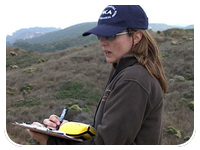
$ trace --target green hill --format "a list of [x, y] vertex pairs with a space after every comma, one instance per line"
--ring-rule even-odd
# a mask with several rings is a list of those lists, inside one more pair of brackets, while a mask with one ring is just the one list
[[71, 26], [71, 27], [66, 28], [62, 30], [57, 31], [49, 33], [46, 34], [39, 37], [25, 40], [23, 41], [26, 42], [33, 44], [45, 44], [50, 43], [54, 41], [57, 41], [62, 40], [68, 38], [72, 39], [75, 38], [82, 36], [82, 33], [90, 29], [96, 25], [98, 23], [94, 22], [89, 22], [91, 23], [83, 23]]
[[36, 38], [29, 39], [23, 40], [19, 40], [14, 43], [13, 46], [16, 47], [24, 49], [29, 50], [40, 52], [51, 52], [59, 50], [68, 49], [66, 48], [78, 46], [90, 43], [97, 41], [97, 38], [94, 36], [82, 37], [82, 33], [90, 29], [96, 25], [96, 23], [91, 23], [93, 22], [89, 23], [84, 23], [72, 26], [65, 29], [49, 33], [46, 34]]
[[[98, 23], [94, 22], [90, 22], [86, 23], [83, 23], [71, 26], [62, 30], [57, 31], [48, 33], [40, 36], [38, 37], [26, 39], [18, 40], [12, 45], [14, 47], [21, 48], [26, 50], [30, 50], [40, 52], [53, 52], [59, 50], [63, 50], [68, 48], [73, 47], [79, 46], [95, 42], [97, 41], [97, 38], [93, 35], [86, 37], [82, 37], [82, 33], [94, 27]], [[152, 31], [158, 31], [159, 29], [159, 32], [174, 27], [164, 24], [150, 24], [149, 27]], [[8, 41], [6, 45], [11, 46], [10, 43]]]
[[[10, 138], [15, 142], [21, 144], [36, 144], [36, 142], [30, 139], [25, 130], [14, 127], [10, 124], [16, 121], [21, 122], [31, 122], [36, 121], [41, 122], [52, 114], [60, 115], [61, 111], [65, 105], [70, 107], [68, 118], [70, 120], [88, 123], [92, 123], [95, 109], [102, 92], [107, 81], [111, 66], [110, 64], [105, 63], [105, 59], [101, 48], [98, 43], [94, 43], [78, 47], [71, 48], [64, 50], [51, 53], [42, 53], [32, 52], [17, 48], [6, 48], [6, 122], [7, 132]], [[167, 76], [169, 80], [169, 91], [165, 94], [164, 105], [164, 120], [163, 139], [162, 144], [173, 145], [181, 144], [188, 140], [193, 133], [194, 125], [194, 39], [194, 35], [193, 30], [187, 30], [188, 32], [177, 30], [169, 30], [165, 32], [152, 33], [158, 42], [160, 49], [162, 58]]]
[[42, 53], [47, 52], [54, 52], [59, 50], [63, 50], [69, 48], [83, 45], [95, 42], [97, 41], [97, 38], [93, 35], [86, 37], [78, 36], [80, 37], [70, 38], [66, 38], [59, 40], [51, 42], [47, 44], [33, 44], [26, 42], [21, 41], [13, 43], [13, 47], [20, 48], [31, 51], [40, 52]]

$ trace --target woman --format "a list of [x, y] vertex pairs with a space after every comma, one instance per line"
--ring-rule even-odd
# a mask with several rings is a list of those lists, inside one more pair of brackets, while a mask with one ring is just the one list
[[[97, 130], [98, 134], [94, 137], [81, 143], [77, 143], [66, 140], [53, 137], [50, 137], [29, 131], [29, 134], [38, 141], [44, 144], [122, 144], [143, 144], [141, 145], [150, 144], [160, 144], [162, 135], [162, 122], [163, 100], [163, 92], [166, 92], [167, 88], [166, 79], [162, 65], [159, 56], [159, 51], [155, 42], [146, 29], [148, 29], [148, 19], [145, 13], [141, 7], [137, 5], [110, 5], [105, 8], [100, 17], [96, 27], [83, 34], [84, 37], [90, 34], [96, 34], [103, 49], [107, 62], [113, 64], [113, 68], [111, 72], [110, 77], [96, 111], [94, 119], [94, 126]], [[44, 124], [51, 128], [55, 129], [58, 124], [60, 124], [58, 116], [54, 115], [44, 120]]]

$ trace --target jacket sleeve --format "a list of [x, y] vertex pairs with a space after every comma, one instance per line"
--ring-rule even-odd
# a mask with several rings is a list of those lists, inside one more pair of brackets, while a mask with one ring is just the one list
[[[137, 82], [135, 81], [123, 81], [114, 87], [105, 103], [103, 110], [103, 116], [101, 122], [97, 127], [98, 135], [88, 141], [86, 141], [82, 143], [76, 143], [79, 144], [84, 144], [89, 145], [87, 144], [106, 145], [112, 145], [119, 144], [121, 145], [126, 144], [130, 144], [134, 143], [134, 140], [142, 124], [145, 111], [148, 99], [148, 95], [144, 88]], [[49, 144], [55, 144], [56, 140], [53, 140], [49, 139]], [[70, 142], [65, 140], [66, 145], [67, 144], [76, 144]]]

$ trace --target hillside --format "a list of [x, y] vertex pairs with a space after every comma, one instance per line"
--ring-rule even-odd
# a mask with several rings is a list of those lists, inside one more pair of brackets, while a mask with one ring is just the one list
[[[51, 114], [55, 114], [59, 115], [64, 106], [68, 105], [70, 109], [68, 117], [69, 120], [77, 121], [87, 123], [92, 123], [95, 109], [108, 78], [111, 67], [111, 65], [106, 63], [100, 46], [96, 43], [86, 45], [55, 52], [51, 53], [42, 53], [32, 52], [17, 48], [7, 48], [6, 51], [6, 99], [6, 120], [7, 132], [10, 138], [15, 142], [21, 144], [36, 144], [36, 142], [29, 137], [25, 131], [11, 125], [14, 121], [23, 122], [31, 122], [36, 121], [41, 122]], [[162, 144], [173, 145], [181, 144], [188, 140], [193, 133], [194, 125], [194, 38], [194, 34], [193, 30], [184, 30], [174, 29], [162, 32], [152, 33], [158, 42], [167, 76], [169, 80], [169, 89], [165, 96], [165, 99], [163, 139]]]
[[82, 36], [82, 33], [94, 27], [98, 23], [94, 22], [89, 22], [91, 23], [83, 23], [71, 26], [61, 30], [54, 32], [48, 33], [39, 37], [25, 40], [23, 41], [26, 42], [33, 44], [45, 44], [50, 43], [54, 41], [57, 41], [62, 40], [68, 38], [76, 38]]
[[[97, 40], [95, 36], [83, 37], [82, 38], [82, 33], [94, 27], [98, 23], [94, 22], [90, 22], [86, 23], [83, 23], [71, 26], [61, 30], [44, 34], [38, 37], [29, 38], [18, 40], [11, 45], [11, 44], [7, 43], [7, 46], [11, 46], [24, 49], [26, 50], [30, 50], [40, 52], [53, 52], [59, 50], [63, 50], [72, 47], [80, 46], [86, 44], [96, 42]], [[148, 28], [152, 31], [161, 31], [176, 27], [177, 29], [177, 26], [172, 26], [164, 24], [155, 23], [151, 23]], [[27, 31], [27, 35], [29, 35], [30, 30]], [[192, 28], [192, 26], [188, 26], [188, 28]], [[11, 37], [17, 38], [14, 35]], [[20, 30], [15, 33], [17, 33], [22, 30]], [[38, 33], [39, 32], [34, 33], [37, 35]], [[21, 37], [20, 35], [18, 39]]]
[[79, 46], [97, 41], [97, 38], [94, 36], [82, 37], [82, 33], [90, 29], [96, 25], [96, 23], [95, 22], [92, 22], [88, 23], [83, 23], [72, 26], [65, 29], [49, 33], [43, 35], [39, 37], [31, 38], [33, 39], [19, 40], [12, 44], [13, 47], [21, 48], [26, 50], [30, 50], [40, 52], [53, 52], [59, 50], [67, 49], [67, 48]]

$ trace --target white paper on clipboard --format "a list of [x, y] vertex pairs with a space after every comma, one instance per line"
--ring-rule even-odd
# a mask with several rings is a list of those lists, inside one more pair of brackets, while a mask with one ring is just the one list
[[44, 134], [57, 137], [66, 139], [75, 141], [80, 142], [84, 141], [82, 139], [78, 139], [67, 135], [63, 132], [62, 131], [52, 130], [45, 127], [40, 127], [33, 125], [25, 123], [20, 123], [16, 122], [12, 124], [14, 125], [25, 129], [29, 129], [29, 130]]

